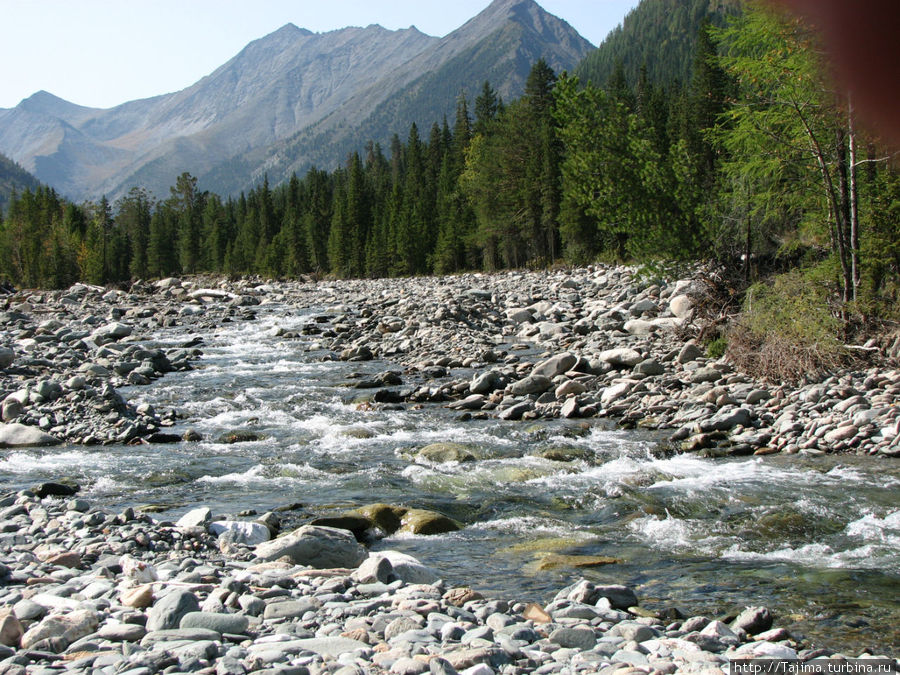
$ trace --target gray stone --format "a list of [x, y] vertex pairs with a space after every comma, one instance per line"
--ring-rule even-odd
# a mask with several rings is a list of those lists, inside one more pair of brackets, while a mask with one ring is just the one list
[[151, 647], [156, 644], [163, 643], [214, 641], [221, 640], [221, 636], [218, 632], [200, 628], [176, 628], [148, 632], [140, 642], [141, 647]]
[[745, 408], [736, 408], [724, 409], [709, 419], [700, 423], [701, 430], [705, 432], [714, 431], [727, 431], [737, 426], [749, 426], [752, 421], [752, 416], [751, 411]]
[[366, 560], [362, 562], [356, 571], [351, 575], [354, 580], [360, 583], [389, 583], [393, 572], [393, 566], [388, 558], [383, 556], [370, 555]]
[[542, 375], [531, 375], [511, 384], [508, 388], [510, 392], [513, 396], [525, 396], [531, 394], [540, 394], [550, 389], [554, 385], [549, 377]]
[[701, 367], [691, 373], [690, 377], [690, 381], [695, 384], [711, 382], [715, 382], [722, 378], [722, 372], [713, 367]]
[[623, 585], [597, 585], [594, 589], [597, 599], [606, 598], [609, 602], [611, 607], [618, 609], [627, 609], [639, 604], [638, 599], [633, 589]]
[[179, 628], [203, 628], [221, 633], [244, 634], [249, 626], [249, 621], [246, 616], [239, 614], [230, 614], [214, 612], [188, 612], [180, 621]]
[[47, 607], [28, 599], [23, 599], [13, 604], [13, 610], [18, 618], [23, 621], [31, 621], [39, 619], [46, 615], [47, 611]]
[[596, 643], [596, 637], [592, 629], [580, 627], [561, 627], [553, 631], [549, 636], [550, 641], [562, 647], [567, 648], [578, 649], [583, 651], [593, 648]]
[[647, 359], [637, 364], [634, 368], [634, 373], [650, 376], [662, 375], [665, 371], [664, 366], [654, 359]]
[[323, 657], [336, 658], [340, 655], [358, 650], [366, 650], [370, 648], [366, 643], [348, 638], [340, 637], [326, 637], [322, 638], [311, 638], [292, 641], [292, 643], [300, 647], [300, 649], [313, 652]]
[[273, 602], [266, 605], [263, 615], [264, 619], [300, 618], [309, 611], [316, 611], [319, 605], [311, 599], [307, 598], [302, 599]]
[[4, 369], [9, 367], [15, 360], [16, 356], [14, 350], [7, 347], [0, 347], [0, 368]]
[[175, 523], [176, 527], [184, 528], [206, 526], [212, 521], [212, 511], [207, 507], [199, 507], [189, 511], [180, 517]]
[[267, 526], [259, 522], [237, 521], [214, 521], [209, 526], [210, 532], [232, 543], [254, 546], [271, 539], [271, 533]]
[[113, 624], [106, 623], [97, 631], [97, 636], [113, 642], [139, 642], [147, 633], [146, 628], [139, 624], [129, 624], [127, 623]]
[[498, 375], [495, 371], [490, 371], [477, 375], [473, 378], [469, 386], [470, 393], [475, 394], [486, 394], [491, 392], [498, 388], [500, 379]]
[[257, 545], [255, 552], [257, 558], [264, 561], [277, 559], [286, 556], [296, 564], [308, 565], [318, 568], [356, 568], [368, 555], [366, 549], [356, 541], [351, 532], [329, 527], [306, 525], [282, 537]]
[[393, 574], [406, 583], [413, 584], [434, 584], [440, 577], [435, 570], [425, 565], [413, 556], [397, 551], [388, 550], [372, 553], [370, 558], [385, 558], [390, 562]]
[[9, 396], [2, 402], [2, 410], [0, 410], [0, 416], [3, 422], [11, 422], [25, 413], [25, 405], [17, 398], [13, 396]]
[[524, 414], [534, 409], [534, 403], [526, 400], [502, 409], [496, 416], [500, 419], [513, 421], [520, 420]]
[[603, 351], [598, 355], [599, 360], [607, 363], [617, 368], [632, 368], [644, 360], [640, 353], [633, 349], [629, 348], [616, 348]]
[[458, 671], [444, 658], [436, 656], [429, 660], [430, 675], [458, 675]]
[[178, 628], [183, 617], [190, 612], [196, 612], [200, 610], [198, 598], [189, 591], [178, 589], [170, 592], [156, 601], [154, 605], [148, 610], [146, 627], [149, 632], [153, 632]]
[[8, 607], [0, 610], [0, 645], [4, 645], [8, 647], [17, 647], [24, 633], [23, 627], [19, 620], [13, 611]]
[[679, 352], [678, 356], [676, 358], [676, 363], [683, 364], [694, 361], [704, 355], [703, 351], [693, 340], [686, 343]]
[[516, 324], [526, 323], [531, 323], [534, 318], [532, 313], [528, 309], [520, 308], [511, 308], [506, 311], [507, 318], [512, 322]]
[[47, 617], [38, 624], [29, 629], [21, 638], [21, 648], [27, 649], [45, 640], [50, 640], [56, 645], [63, 649], [73, 642], [94, 632], [100, 623], [97, 613], [90, 610], [76, 610], [63, 616], [56, 615]]
[[417, 456], [422, 459], [436, 463], [461, 462], [470, 462], [475, 460], [474, 455], [463, 445], [456, 443], [432, 443], [422, 448], [419, 452]]
[[767, 390], [761, 389], [754, 389], [748, 393], [745, 400], [747, 404], [754, 405], [771, 398], [771, 394]]
[[640, 643], [657, 637], [657, 633], [650, 627], [640, 623], [624, 621], [617, 624], [610, 629], [609, 635], [619, 636], [628, 641], [632, 641]]
[[0, 447], [18, 447], [51, 446], [60, 444], [62, 442], [58, 438], [42, 431], [38, 428], [17, 423], [8, 423], [6, 424], [0, 424]]
[[749, 634], [755, 635], [767, 631], [772, 627], [773, 621], [773, 617], [770, 611], [764, 607], [756, 606], [754, 607], [748, 607], [741, 612], [731, 624], [731, 628], [736, 631], [741, 630]]
[[565, 352], [549, 358], [536, 365], [530, 374], [533, 376], [542, 376], [552, 378], [569, 371], [576, 365], [578, 358], [570, 352]]

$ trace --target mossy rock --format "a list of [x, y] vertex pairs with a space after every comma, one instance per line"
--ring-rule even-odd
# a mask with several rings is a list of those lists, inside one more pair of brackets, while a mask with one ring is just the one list
[[586, 448], [574, 447], [556, 447], [552, 447], [539, 450], [535, 455], [551, 461], [563, 462], [586, 461], [592, 461], [596, 457], [595, 453]]
[[461, 529], [461, 525], [452, 519], [442, 514], [433, 511], [422, 509], [409, 509], [402, 517], [399, 532], [420, 535], [431, 535], [457, 531]]
[[142, 513], [162, 513], [183, 506], [183, 504], [173, 503], [161, 503], [159, 504], [149, 504], [138, 506], [136, 510]]
[[568, 568], [591, 568], [620, 563], [619, 559], [606, 556], [580, 555], [569, 555], [552, 553], [540, 557], [536, 562], [536, 571], [549, 571], [563, 567]]
[[367, 439], [372, 438], [376, 435], [374, 432], [363, 427], [350, 427], [340, 432], [340, 435], [347, 437], [359, 439]]
[[243, 430], [232, 430], [221, 435], [218, 439], [219, 443], [231, 444], [260, 441], [265, 437], [253, 431]]
[[358, 508], [348, 514], [349, 516], [354, 514], [367, 519], [388, 534], [392, 534], [398, 530], [401, 526], [401, 519], [407, 511], [405, 508], [381, 503], [375, 503]]
[[434, 443], [424, 447], [418, 452], [417, 457], [436, 463], [460, 462], [459, 463], [475, 461], [475, 457], [464, 445], [456, 443]]

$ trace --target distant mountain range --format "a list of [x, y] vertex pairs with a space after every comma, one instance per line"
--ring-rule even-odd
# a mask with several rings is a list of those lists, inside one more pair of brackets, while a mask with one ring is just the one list
[[273, 184], [313, 166], [332, 168], [369, 139], [386, 144], [394, 133], [405, 135], [413, 121], [425, 129], [446, 115], [452, 124], [458, 93], [466, 91], [471, 104], [486, 79], [506, 101], [520, 96], [530, 67], [542, 56], [555, 71], [572, 70], [593, 47], [569, 25], [545, 11], [532, 0], [495, 0], [487, 9], [444, 38], [430, 37], [413, 28], [393, 32], [376, 25], [317, 34], [290, 24], [250, 44], [228, 62], [187, 89], [175, 93], [128, 102], [110, 109], [83, 108], [41, 90], [12, 109], [0, 109], [0, 150], [44, 182], [74, 200], [118, 197], [137, 184], [164, 198], [178, 175], [186, 170], [198, 177], [201, 188], [233, 195], [261, 181], [265, 173]]

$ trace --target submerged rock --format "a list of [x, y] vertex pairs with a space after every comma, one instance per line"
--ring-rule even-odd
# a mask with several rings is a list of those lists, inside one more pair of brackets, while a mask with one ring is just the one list
[[422, 535], [439, 534], [461, 530], [460, 524], [445, 515], [430, 510], [418, 509], [410, 509], [403, 514], [398, 532], [412, 534]]
[[418, 452], [417, 457], [435, 463], [462, 462], [470, 462], [475, 461], [475, 457], [465, 446], [455, 443], [435, 443], [424, 447]]

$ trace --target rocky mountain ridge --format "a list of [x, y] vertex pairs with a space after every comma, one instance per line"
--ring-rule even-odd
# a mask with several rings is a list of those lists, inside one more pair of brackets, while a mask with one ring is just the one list
[[74, 200], [119, 196], [137, 184], [163, 197], [177, 175], [186, 170], [201, 178], [201, 186], [232, 194], [250, 186], [264, 172], [273, 171], [277, 180], [313, 164], [335, 166], [360, 139], [357, 130], [376, 140], [405, 130], [394, 125], [414, 121], [426, 126], [443, 114], [452, 115], [460, 89], [476, 90], [486, 78], [505, 98], [519, 95], [531, 64], [543, 55], [555, 69], [572, 68], [592, 47], [566, 23], [542, 10], [533, 0], [495, 0], [486, 10], [444, 38], [429, 37], [413, 27], [395, 32], [376, 25], [316, 33], [289, 24], [251, 43], [221, 67], [184, 90], [103, 109], [82, 107], [41, 90], [12, 109], [0, 110], [0, 149], [43, 181]]

